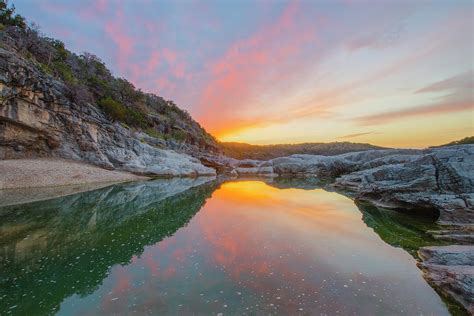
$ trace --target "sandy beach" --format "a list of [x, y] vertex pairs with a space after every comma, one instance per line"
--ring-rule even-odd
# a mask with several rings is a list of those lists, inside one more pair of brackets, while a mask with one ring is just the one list
[[45, 158], [39, 159], [26, 159], [0, 160], [0, 189], [36, 188], [43, 187], [48, 187], [89, 184], [107, 183], [133, 181], [149, 179], [147, 177], [139, 176], [125, 172], [108, 170], [91, 165], [70, 160]]

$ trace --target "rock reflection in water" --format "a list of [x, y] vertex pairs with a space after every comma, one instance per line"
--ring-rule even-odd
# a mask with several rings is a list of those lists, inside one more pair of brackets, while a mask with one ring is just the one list
[[66, 298], [74, 294], [84, 296], [93, 293], [107, 276], [112, 266], [129, 264], [133, 256], [138, 256], [143, 253], [145, 246], [154, 244], [171, 235], [188, 222], [202, 206], [218, 185], [214, 182], [209, 182], [208, 178], [180, 179], [150, 181], [141, 183], [117, 185], [98, 190], [35, 203], [0, 208], [0, 264], [1, 268], [0, 289], [0, 311], [7, 313], [31, 315], [48, 314], [58, 310], [61, 302]]
[[[413, 258], [401, 248], [395, 248], [385, 242], [362, 220], [363, 216], [351, 200], [339, 194], [318, 189], [319, 183], [285, 180], [267, 184], [259, 181], [208, 182], [204, 180], [179, 179], [117, 186], [53, 200], [0, 209], [2, 244], [1, 310], [15, 314], [57, 314], [70, 315], [127, 313], [150, 314], [297, 314], [325, 313], [330, 314], [447, 314], [446, 306], [422, 278]], [[380, 216], [363, 214], [366, 222], [378, 223]]]

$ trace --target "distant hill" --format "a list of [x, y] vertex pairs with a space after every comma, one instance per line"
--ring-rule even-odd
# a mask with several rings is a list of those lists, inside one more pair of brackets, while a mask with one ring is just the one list
[[468, 136], [470, 137], [466, 137], [460, 140], [455, 141], [445, 144], [437, 146], [430, 146], [433, 148], [442, 147], [459, 145], [470, 144], [474, 144], [474, 136]]
[[229, 142], [221, 142], [219, 145], [225, 155], [238, 159], [248, 159], [267, 160], [279, 157], [282, 157], [294, 154], [336, 155], [349, 152], [370, 150], [379, 149], [386, 149], [386, 148], [369, 144], [361, 143], [342, 142], [322, 143], [311, 143], [289, 144], [259, 145], [253, 145], [245, 143]]

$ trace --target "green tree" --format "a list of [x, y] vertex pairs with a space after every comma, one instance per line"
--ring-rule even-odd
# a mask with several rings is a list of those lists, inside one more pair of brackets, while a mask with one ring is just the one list
[[14, 5], [13, 5], [9, 7], [8, 5], [8, 1], [4, 0], [0, 0], [0, 23], [7, 26], [17, 26], [23, 29], [27, 27], [25, 20], [21, 15], [15, 14], [15, 9]]

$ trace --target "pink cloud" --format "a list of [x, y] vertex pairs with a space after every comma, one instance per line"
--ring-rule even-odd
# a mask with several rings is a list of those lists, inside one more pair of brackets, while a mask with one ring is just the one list
[[78, 12], [80, 16], [86, 19], [91, 19], [97, 17], [99, 17], [106, 11], [107, 7], [107, 0], [93, 0], [91, 4], [85, 4], [81, 5], [79, 10]]
[[[301, 9], [298, 2], [293, 2], [286, 7], [275, 23], [264, 27], [246, 39], [234, 42], [222, 57], [208, 65], [208, 69], [213, 76], [203, 89], [199, 104], [199, 120], [212, 131], [218, 132], [229, 127], [229, 122], [242, 125], [253, 124], [256, 118], [245, 118], [242, 113], [247, 109], [258, 106], [259, 95], [275, 88], [274, 84], [282, 84], [297, 72], [304, 62], [299, 58], [306, 45], [316, 42], [314, 20], [310, 22], [300, 18]], [[215, 116], [215, 112], [219, 112], [219, 116]]]
[[122, 10], [118, 10], [115, 18], [106, 22], [105, 26], [105, 30], [106, 34], [110, 37], [117, 46], [117, 50], [116, 55], [118, 68], [122, 73], [126, 73], [127, 65], [129, 64], [129, 60], [133, 53], [133, 49], [135, 45], [135, 41], [133, 37], [126, 34], [126, 29], [123, 27], [126, 25], [124, 17]]
[[163, 58], [169, 63], [174, 63], [176, 61], [177, 57], [177, 53], [167, 48], [164, 48], [162, 51]]
[[162, 91], [164, 90], [170, 92], [168, 93], [173, 93], [176, 88], [176, 84], [170, 81], [167, 77], [168, 76], [161, 76], [155, 80], [155, 82], [158, 91]]
[[175, 64], [172, 68], [172, 72], [175, 77], [181, 79], [185, 78], [186, 76], [185, 66], [184, 62], [182, 62]]
[[157, 66], [159, 65], [160, 61], [160, 53], [157, 51], [152, 51], [148, 60], [147, 63], [146, 71], [150, 72], [154, 71]]

